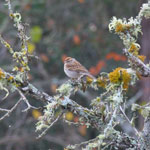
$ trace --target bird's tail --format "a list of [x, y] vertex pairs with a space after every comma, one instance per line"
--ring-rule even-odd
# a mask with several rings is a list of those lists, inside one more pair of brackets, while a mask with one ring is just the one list
[[89, 78], [95, 79], [97, 78], [92, 75], [93, 74], [87, 73], [86, 76], [90, 77]]

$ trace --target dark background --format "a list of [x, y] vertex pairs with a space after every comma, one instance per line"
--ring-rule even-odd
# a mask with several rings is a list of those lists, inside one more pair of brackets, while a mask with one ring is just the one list
[[[88, 68], [91, 73], [96, 76], [101, 72], [109, 72], [118, 67], [127, 67], [126, 57], [122, 53], [123, 44], [117, 35], [109, 33], [108, 29], [108, 25], [113, 15], [119, 18], [130, 18], [131, 16], [135, 17], [138, 13], [140, 5], [144, 1], [130, 0], [102, 0], [104, 1], [96, 0], [12, 0], [12, 5], [14, 12], [21, 12], [23, 23], [26, 23], [26, 32], [31, 38], [28, 44], [30, 53], [39, 56], [40, 60], [33, 59], [30, 63], [31, 70], [29, 76], [30, 82], [40, 89], [52, 95], [56, 95], [56, 88], [68, 79], [64, 73], [63, 68], [63, 61], [66, 56], [70, 56], [75, 58]], [[62, 150], [66, 145], [78, 143], [95, 137], [98, 133], [92, 129], [87, 129], [83, 126], [78, 127], [70, 126], [62, 121], [59, 121], [55, 126], [51, 128], [45, 136], [38, 140], [35, 140], [39, 133], [35, 133], [35, 125], [39, 116], [42, 115], [42, 111], [31, 110], [26, 113], [22, 113], [22, 110], [27, 106], [22, 103], [11, 115], [11, 116], [0, 122], [0, 149], [11, 150], [45, 150], [51, 148], [51, 149]], [[17, 31], [13, 26], [13, 22], [9, 19], [7, 6], [6, 6], [4, 1], [0, 1], [0, 32], [6, 41], [7, 40], [11, 44], [14, 50], [18, 51], [20, 47], [20, 42], [17, 36]], [[100, 89], [97, 93], [90, 89], [89, 89], [86, 93], [78, 92], [73, 98], [80, 104], [89, 108], [90, 101], [103, 91]], [[7, 71], [11, 72], [14, 64], [10, 55], [4, 47], [0, 44], [0, 67]], [[139, 103], [143, 103], [148, 100], [149, 94], [143, 100], [140, 93], [145, 85], [144, 80], [142, 83], [138, 82], [136, 87], [131, 87], [128, 93], [129, 98], [136, 96], [136, 100], [139, 100]], [[17, 93], [13, 93], [4, 101], [0, 102], [1, 108], [11, 108], [19, 98]], [[66, 118], [71, 121], [77, 121], [78, 117], [74, 116], [72, 113], [68, 112]], [[42, 106], [43, 104], [37, 101], [32, 98], [28, 97], [30, 103], [35, 106]], [[124, 125], [121, 130], [130, 133], [130, 129], [126, 129]], [[136, 125], [142, 128], [142, 123], [137, 120]], [[143, 44], [144, 36], [139, 38], [139, 42]], [[5, 93], [1, 91], [0, 100], [1, 100]], [[149, 26], [144, 28], [148, 33]], [[149, 91], [149, 82], [148, 85], [145, 91]], [[147, 53], [148, 49], [143, 48]], [[140, 51], [143, 55], [145, 52]], [[4, 115], [1, 111], [0, 115]], [[149, 61], [149, 55], [147, 59]]]

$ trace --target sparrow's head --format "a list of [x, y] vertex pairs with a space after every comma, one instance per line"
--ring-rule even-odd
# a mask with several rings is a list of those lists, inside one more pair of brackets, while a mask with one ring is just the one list
[[75, 61], [75, 59], [70, 57], [66, 57], [64, 61], [64, 63], [71, 63]]

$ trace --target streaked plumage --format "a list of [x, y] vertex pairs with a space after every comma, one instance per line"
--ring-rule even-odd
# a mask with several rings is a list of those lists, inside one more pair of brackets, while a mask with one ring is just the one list
[[83, 76], [86, 75], [84, 76], [88, 76], [92, 78], [96, 78], [92, 76], [87, 69], [78, 62], [75, 58], [67, 57], [64, 62], [64, 71], [68, 77], [73, 78], [75, 78], [79, 79]]

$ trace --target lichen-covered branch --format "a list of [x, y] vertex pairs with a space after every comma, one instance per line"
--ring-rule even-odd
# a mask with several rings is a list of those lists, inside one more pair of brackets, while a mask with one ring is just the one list
[[143, 140], [146, 150], [150, 149], [150, 141], [149, 143], [150, 135], [150, 116], [149, 116], [145, 119], [144, 124], [144, 126], [142, 134], [144, 141]]
[[140, 74], [141, 76], [146, 77], [150, 77], [150, 65], [147, 65], [142, 62], [142, 61], [132, 54], [127, 51], [127, 49], [122, 50], [124, 51], [124, 53], [132, 63], [132, 65], [133, 69], [137, 70]]
[[144, 64], [144, 61], [146, 57], [147, 56], [139, 55], [140, 46], [137, 42], [139, 33], [142, 33], [141, 26], [142, 17], [145, 17], [146, 19], [150, 18], [150, 2], [147, 3], [143, 4], [139, 13], [135, 18], [132, 17], [127, 20], [128, 19], [118, 19], [115, 17], [114, 16], [109, 25], [109, 29], [110, 31], [114, 31], [120, 38], [122, 40], [125, 47], [123, 50], [123, 52], [127, 57], [129, 60], [129, 65], [142, 76], [146, 77], [150, 77], [150, 64]]
[[[27, 104], [28, 108], [34, 108], [35, 110], [35, 107], [31, 106], [30, 105], [26, 98], [25, 98], [24, 94], [29, 95], [33, 97], [38, 100], [48, 103], [57, 102], [58, 98], [55, 97], [50, 96], [46, 93], [37, 89], [36, 87], [31, 84], [27, 82], [21, 82], [16, 79], [15, 78], [13, 75], [8, 73], [3, 70], [3, 72], [5, 75], [5, 79], [12, 84], [16, 86], [17, 84], [19, 91], [20, 95], [21, 93], [22, 98]], [[59, 101], [59, 103], [62, 109], [65, 110], [71, 111], [79, 116], [84, 118], [84, 120], [90, 122], [90, 124], [91, 124], [98, 129], [102, 127], [100, 123], [101, 117], [102, 116], [95, 116], [97, 115], [93, 111], [83, 107], [80, 105], [76, 103], [76, 102], [65, 96], [64, 95], [63, 100]], [[62, 99], [62, 94], [59, 98], [60, 99]], [[12, 80], [9, 81], [9, 80], [11, 76]]]
[[[6, 92], [5, 98], [11, 93], [8, 91], [16, 91], [19, 93], [20, 99], [10, 110], [4, 108], [0, 108], [0, 111], [6, 112], [0, 119], [1, 120], [10, 114], [18, 105], [22, 101], [26, 102], [27, 108], [22, 111], [27, 111], [30, 109], [38, 109], [30, 104], [29, 99], [25, 96], [31, 96], [40, 101], [45, 102], [45, 108], [43, 112], [43, 116], [39, 117], [39, 120], [36, 125], [36, 131], [41, 132], [39, 137], [42, 137], [57, 121], [61, 119], [64, 114], [69, 111], [79, 117], [78, 125], [85, 125], [87, 128], [90, 127], [97, 129], [98, 135], [93, 139], [77, 144], [68, 146], [66, 149], [77, 149], [81, 148], [84, 150], [90, 150], [94, 148], [105, 150], [107, 149], [114, 150], [112, 149], [145, 150], [150, 149], [148, 141], [150, 137], [149, 131], [150, 125], [149, 112], [150, 109], [148, 104], [144, 106], [134, 105], [132, 107], [132, 111], [136, 111], [138, 109], [142, 109], [142, 113], [145, 118], [145, 124], [142, 136], [138, 130], [133, 126], [133, 131], [137, 137], [131, 137], [126, 134], [116, 130], [115, 126], [120, 124], [117, 118], [118, 116], [126, 119], [128, 123], [132, 126], [132, 123], [124, 111], [123, 106], [126, 108], [126, 92], [130, 85], [134, 85], [139, 78], [137, 74], [140, 73], [141, 76], [148, 77], [150, 76], [150, 64], [144, 64], [145, 56], [139, 55], [140, 46], [137, 42], [138, 35], [141, 33], [141, 21], [143, 16], [146, 18], [150, 18], [150, 2], [143, 5], [137, 17], [128, 19], [118, 19], [113, 17], [109, 26], [109, 30], [115, 32], [122, 40], [125, 48], [124, 53], [128, 58], [130, 68], [123, 68], [119, 67], [108, 73], [101, 73], [99, 77], [93, 80], [89, 78], [77, 80], [75, 81], [69, 80], [58, 88], [56, 96], [51, 96], [37, 88], [28, 81], [27, 74], [30, 70], [29, 65], [29, 59], [27, 43], [28, 38], [25, 33], [25, 28], [21, 20], [21, 13], [14, 13], [11, 7], [10, 0], [5, 0], [7, 3], [9, 11], [9, 15], [18, 31], [19, 38], [21, 42], [21, 46], [19, 51], [13, 50], [13, 47], [0, 36], [1, 43], [6, 47], [17, 64], [18, 65], [12, 68], [13, 74], [0, 69], [0, 89]], [[95, 90], [102, 87], [105, 91], [91, 101], [90, 109], [82, 106], [70, 98], [70, 96], [80, 90], [85, 91], [89, 87]], [[77, 125], [76, 123], [71, 123], [71, 125]], [[133, 120], [133, 116], [131, 120]]]
[[[115, 132], [117, 133], [113, 133], [111, 136], [107, 137], [102, 136], [104, 135], [99, 135], [95, 138], [88, 141], [83, 142], [79, 144], [71, 145], [70, 145], [65, 149], [68, 150], [78, 150], [82, 148], [82, 150], [90, 150], [96, 148], [103, 150], [108, 150], [106, 149], [114, 150], [112, 149], [127, 150], [141, 150], [141, 148], [137, 140], [133, 138], [128, 136], [127, 134], [123, 133]], [[101, 139], [106, 138], [103, 140]]]

